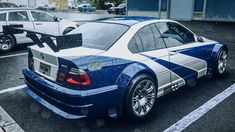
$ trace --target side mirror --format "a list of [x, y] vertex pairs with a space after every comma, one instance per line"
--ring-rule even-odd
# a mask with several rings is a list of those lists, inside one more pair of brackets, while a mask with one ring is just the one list
[[205, 41], [204, 37], [200, 36], [197, 36], [197, 41], [200, 42], [205, 42]]
[[54, 17], [54, 21], [57, 22], [59, 22], [60, 19], [58, 17]]

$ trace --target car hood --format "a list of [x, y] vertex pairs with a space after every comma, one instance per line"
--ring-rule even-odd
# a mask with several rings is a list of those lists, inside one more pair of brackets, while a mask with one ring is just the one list
[[76, 25], [76, 22], [74, 22], [70, 20], [66, 19], [60, 19], [60, 22], [63, 23], [67, 23], [67, 25], [73, 24]]

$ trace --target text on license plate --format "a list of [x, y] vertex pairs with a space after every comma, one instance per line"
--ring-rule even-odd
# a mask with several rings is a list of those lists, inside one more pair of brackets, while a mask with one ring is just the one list
[[51, 66], [40, 62], [39, 71], [41, 73], [47, 76], [50, 76]]

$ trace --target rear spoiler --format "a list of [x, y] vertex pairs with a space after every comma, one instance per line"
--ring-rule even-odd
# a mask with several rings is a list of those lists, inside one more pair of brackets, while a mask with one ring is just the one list
[[[30, 38], [31, 40], [41, 48], [44, 47], [43, 43], [46, 43], [54, 52], [58, 52], [62, 49], [72, 48], [82, 46], [82, 35], [81, 33], [77, 34], [61, 35], [57, 36], [49, 34], [33, 31], [24, 29], [23, 26], [24, 25], [4, 25], [3, 28], [3, 34], [6, 35], [17, 34], [21, 34], [25, 32], [27, 33], [26, 37]], [[55, 45], [54, 40], [56, 40], [56, 44]]]

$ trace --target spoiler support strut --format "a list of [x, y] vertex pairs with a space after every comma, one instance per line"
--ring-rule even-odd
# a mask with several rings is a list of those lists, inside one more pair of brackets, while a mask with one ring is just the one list
[[[61, 48], [62, 49], [71, 48], [82, 46], [82, 35], [81, 33], [77, 34], [73, 34], [58, 36], [53, 35], [39, 32], [24, 29], [23, 26], [24, 25], [4, 25], [3, 28], [3, 34], [6, 35], [17, 34], [21, 34], [25, 32], [27, 33], [26, 37], [30, 38], [31, 40], [41, 48], [45, 47], [44, 46], [43, 43], [45, 43], [55, 52], [59, 52]], [[54, 41], [54, 40], [56, 40], [56, 45]], [[40, 35], [41, 37], [38, 36]]]

